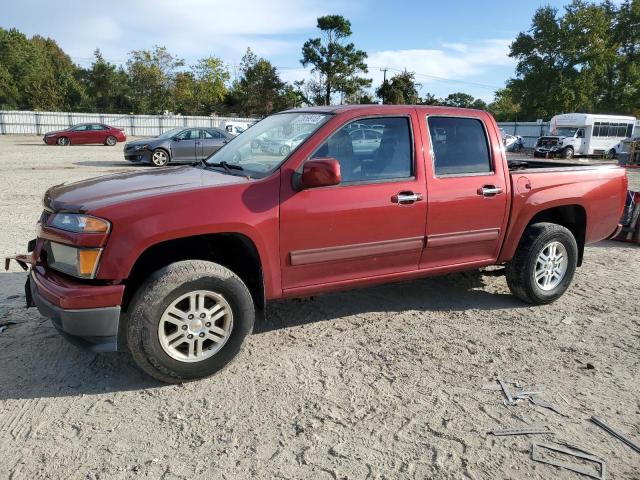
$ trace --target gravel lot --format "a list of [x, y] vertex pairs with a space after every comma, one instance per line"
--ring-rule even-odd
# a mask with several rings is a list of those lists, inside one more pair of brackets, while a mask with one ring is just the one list
[[[590, 422], [590, 415], [598, 415], [640, 444], [640, 247], [604, 241], [586, 249], [585, 261], [568, 293], [553, 305], [531, 308], [510, 296], [504, 278], [473, 272], [271, 304], [265, 321], [258, 325], [237, 360], [213, 378], [179, 386], [158, 385], [138, 371], [127, 354], [89, 354], [66, 343], [36, 310], [23, 308], [25, 274], [15, 269], [0, 275], [0, 325], [12, 322], [0, 336], [0, 478], [305, 478], [550, 478], [573, 479], [585, 478], [571, 472], [531, 461], [531, 442], [563, 441], [578, 445], [606, 460], [610, 478], [640, 478], [640, 455]], [[121, 146], [46, 147], [38, 137], [0, 137], [0, 257], [23, 251], [33, 232], [45, 188], [53, 184], [134, 168], [121, 160]], [[554, 404], [560, 413], [524, 402], [506, 408], [501, 393], [481, 388], [499, 377], [545, 387], [540, 397]], [[556, 435], [496, 437], [489, 430], [547, 425]], [[640, 188], [637, 174], [632, 185]]]

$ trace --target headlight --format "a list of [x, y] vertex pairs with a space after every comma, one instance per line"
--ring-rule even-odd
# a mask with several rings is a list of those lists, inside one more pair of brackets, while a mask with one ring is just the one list
[[59, 271], [76, 277], [85, 278], [94, 278], [96, 273], [100, 256], [102, 249], [96, 248], [79, 248], [54, 242], [47, 242], [45, 248], [47, 255], [47, 264], [52, 268]]
[[110, 223], [107, 221], [96, 217], [80, 214], [62, 213], [58, 213], [53, 215], [48, 224], [49, 226], [63, 230], [78, 233], [108, 233], [110, 229]]
[[136, 145], [134, 148], [135, 151], [139, 150], [146, 149], [148, 148], [148, 144], [144, 144], [146, 145]]

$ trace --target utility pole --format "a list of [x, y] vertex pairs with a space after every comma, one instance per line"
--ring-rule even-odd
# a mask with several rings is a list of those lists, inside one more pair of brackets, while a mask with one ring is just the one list
[[381, 70], [383, 73], [383, 79], [382, 98], [382, 104], [386, 103], [385, 102], [385, 92], [384, 88], [386, 84], [386, 74], [388, 70], [388, 68], [384, 67], [386, 68], [380, 68], [380, 72]]

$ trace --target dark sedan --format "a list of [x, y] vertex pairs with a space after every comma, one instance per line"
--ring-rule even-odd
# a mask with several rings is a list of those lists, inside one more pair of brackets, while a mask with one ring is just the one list
[[136, 163], [149, 164], [160, 167], [173, 163], [192, 163], [207, 157], [216, 151], [234, 137], [222, 130], [214, 128], [178, 128], [167, 131], [156, 137], [128, 142], [124, 148], [124, 156], [126, 160]]
[[113, 146], [120, 142], [126, 141], [126, 135], [122, 129], [99, 123], [88, 123], [84, 124], [79, 124], [60, 131], [49, 132], [44, 135], [43, 140], [47, 145], [58, 145], [62, 146], [84, 144], [103, 144], [109, 146]]

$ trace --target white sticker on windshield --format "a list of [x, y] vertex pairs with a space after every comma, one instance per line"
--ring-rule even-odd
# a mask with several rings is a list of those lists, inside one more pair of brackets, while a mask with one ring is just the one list
[[294, 120], [294, 124], [295, 123], [316, 124], [320, 122], [325, 118], [326, 118], [326, 115], [322, 114], [301, 114]]

